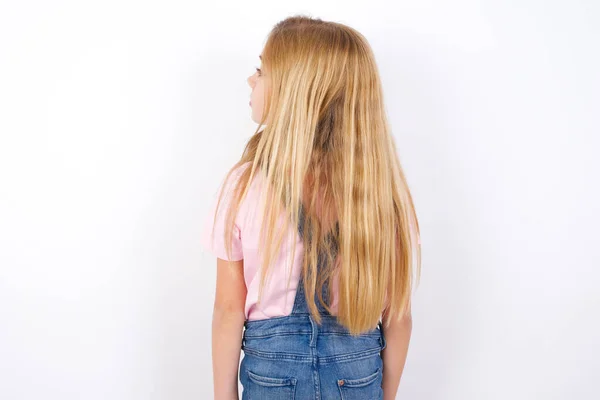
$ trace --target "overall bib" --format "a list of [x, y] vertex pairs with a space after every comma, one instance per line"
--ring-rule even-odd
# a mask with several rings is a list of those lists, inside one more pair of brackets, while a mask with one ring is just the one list
[[[239, 378], [243, 388], [242, 400], [383, 400], [382, 379], [383, 362], [380, 353], [386, 346], [385, 338], [379, 321], [377, 328], [353, 338], [346, 328], [337, 322], [336, 317], [328, 313], [315, 296], [315, 300], [322, 319], [320, 326], [311, 316], [305, 299], [302, 274], [301, 274], [296, 293], [291, 315], [258, 320], [245, 321], [241, 348], [245, 353], [240, 365]], [[304, 228], [304, 215], [301, 207], [298, 230], [302, 238]], [[323, 285], [323, 299], [328, 303], [328, 294], [327, 285]], [[321, 268], [326, 257], [319, 257], [319, 264], [316, 268]]]

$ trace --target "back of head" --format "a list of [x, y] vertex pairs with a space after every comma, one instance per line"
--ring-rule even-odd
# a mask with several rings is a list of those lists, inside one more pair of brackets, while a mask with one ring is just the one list
[[[413, 271], [412, 249], [417, 251], [417, 272], [420, 266], [420, 249], [416, 242], [419, 230], [413, 203], [396, 151], [395, 143], [387, 122], [380, 77], [372, 50], [363, 35], [347, 25], [303, 16], [292, 16], [276, 24], [268, 36], [262, 55], [262, 64], [266, 93], [261, 132], [257, 131], [249, 141], [242, 157], [235, 167], [250, 161], [253, 165], [242, 176], [238, 190], [236, 204], [245, 196], [247, 184], [258, 170], [266, 176], [269, 187], [262, 200], [265, 214], [261, 235], [264, 271], [263, 280], [284, 236], [276, 232], [278, 216], [285, 213], [287, 223], [298, 224], [300, 205], [304, 208], [305, 226], [311, 240], [305, 241], [303, 273], [308, 305], [316, 320], [320, 320], [313, 298], [316, 292], [319, 297], [321, 284], [331, 284], [334, 271], [339, 275], [338, 320], [355, 334], [373, 328], [384, 311], [399, 318], [409, 312]], [[316, 274], [318, 252], [325, 252], [329, 258], [326, 268]], [[328, 234], [336, 223], [336, 252], [332, 249]]]

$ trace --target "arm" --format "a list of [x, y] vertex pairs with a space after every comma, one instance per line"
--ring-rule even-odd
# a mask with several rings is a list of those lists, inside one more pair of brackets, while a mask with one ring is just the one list
[[243, 275], [243, 260], [230, 262], [217, 258], [217, 281], [212, 323], [212, 349], [214, 396], [214, 400], [238, 400], [238, 371], [240, 358], [243, 327], [245, 320], [245, 301], [247, 291]]
[[382, 386], [384, 394], [384, 400], [395, 400], [406, 359], [412, 330], [412, 318], [410, 312], [400, 320], [391, 319], [389, 327], [385, 327], [385, 323], [389, 317], [385, 313], [383, 317], [384, 329], [384, 335], [386, 342], [386, 348], [381, 352], [384, 366], [383, 371], [383, 379]]

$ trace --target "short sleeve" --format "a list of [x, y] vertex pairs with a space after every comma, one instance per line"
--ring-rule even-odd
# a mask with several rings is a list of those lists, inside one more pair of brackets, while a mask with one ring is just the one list
[[[225, 230], [225, 220], [228, 206], [229, 206], [238, 175], [236, 170], [231, 176], [228, 182], [222, 184], [217, 193], [212, 199], [210, 209], [204, 220], [201, 242], [203, 248], [211, 253], [218, 258], [231, 261], [238, 261], [243, 259], [243, 253], [241, 237], [241, 229], [237, 221], [234, 224], [231, 238], [231, 258], [227, 257], [226, 244], [224, 236]], [[214, 219], [217, 204], [221, 191], [225, 191], [215, 222]], [[214, 236], [212, 231], [214, 223]]]

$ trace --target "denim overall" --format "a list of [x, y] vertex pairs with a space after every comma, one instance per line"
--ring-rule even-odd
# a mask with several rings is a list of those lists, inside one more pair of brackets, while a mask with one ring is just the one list
[[[302, 273], [296, 291], [293, 308], [290, 315], [259, 320], [246, 320], [241, 349], [245, 352], [240, 367], [239, 379], [243, 387], [242, 400], [286, 400], [290, 399], [305, 400], [383, 400], [382, 379], [383, 363], [380, 352], [385, 348], [386, 344], [381, 322], [372, 330], [358, 336], [352, 337], [346, 328], [337, 322], [336, 317], [328, 313], [315, 296], [315, 300], [322, 319], [320, 326], [312, 317], [306, 303]], [[301, 207], [298, 228], [301, 238], [304, 232], [304, 213]], [[328, 291], [325, 283], [322, 294], [324, 301], [328, 303]], [[317, 269], [321, 268], [326, 259], [324, 256], [319, 258]]]

